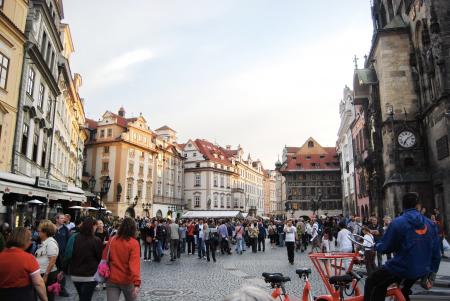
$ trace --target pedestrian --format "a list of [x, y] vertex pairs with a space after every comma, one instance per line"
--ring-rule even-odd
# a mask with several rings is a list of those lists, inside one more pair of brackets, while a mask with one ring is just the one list
[[56, 226], [49, 220], [43, 220], [39, 223], [38, 230], [39, 237], [41, 243], [35, 253], [35, 256], [39, 264], [40, 268], [40, 272], [46, 286], [47, 292], [47, 296], [49, 301], [53, 301], [55, 299], [55, 295], [48, 291], [48, 287], [52, 285], [57, 282], [58, 268], [57, 270], [56, 263], [59, 252], [58, 244], [53, 237], [56, 232]]
[[193, 255], [195, 252], [195, 236], [194, 238], [195, 227], [194, 223], [191, 221], [189, 221], [187, 228], [186, 238], [188, 247], [188, 255]]
[[296, 231], [296, 227], [292, 225], [292, 221], [290, 218], [285, 225], [283, 230], [286, 236], [285, 241], [287, 250], [288, 260], [291, 265], [295, 264], [294, 263], [294, 255]]
[[250, 243], [252, 249], [252, 253], [257, 253], [257, 246], [259, 233], [258, 226], [256, 222], [252, 223], [248, 229], [249, 233]]
[[[55, 218], [56, 224], [57, 229], [54, 237], [58, 244], [59, 252], [57, 260], [57, 265], [60, 270], [63, 270], [64, 255], [65, 253], [67, 243], [71, 234], [71, 230], [65, 224], [68, 220], [66, 216], [62, 213], [57, 213]], [[68, 297], [69, 295], [65, 288], [65, 277], [61, 282], [61, 288], [60, 297]], [[79, 229], [73, 226], [72, 231], [76, 232]], [[78, 223], [80, 223], [81, 219], [78, 219]], [[70, 223], [70, 215], [69, 217], [69, 225]]]
[[206, 251], [207, 261], [210, 262], [210, 252], [214, 263], [215, 261], [216, 263], [216, 253], [218, 245], [219, 245], [220, 237], [218, 230], [213, 220], [209, 224], [205, 224], [205, 239]]
[[36, 293], [41, 301], [48, 301], [44, 280], [41, 276], [39, 263], [33, 255], [24, 251], [29, 248], [31, 241], [31, 231], [23, 227], [17, 227], [9, 234], [5, 245], [5, 249], [0, 253], [0, 265], [1, 269], [0, 286], [0, 300], [14, 300], [21, 301], [36, 300]]
[[102, 220], [97, 220], [96, 223], [96, 227], [95, 236], [99, 238], [102, 243], [103, 246], [106, 245], [109, 239], [109, 235], [104, 226], [104, 224]]
[[374, 272], [366, 279], [364, 291], [364, 301], [373, 301], [384, 300], [388, 286], [396, 282], [403, 282], [402, 293], [408, 301], [412, 285], [420, 278], [425, 277], [434, 278], [435, 273], [438, 271], [440, 262], [439, 239], [437, 231], [431, 220], [420, 214], [421, 205], [417, 193], [406, 193], [402, 200], [403, 214], [392, 221], [385, 234], [376, 245], [376, 252], [382, 254], [388, 252], [392, 252], [395, 256]]
[[231, 253], [228, 244], [228, 228], [225, 222], [225, 220], [222, 220], [220, 225], [218, 228], [218, 232], [220, 237], [221, 253], [222, 255], [226, 253], [230, 255]]
[[244, 234], [244, 228], [240, 221], [237, 221], [235, 228], [235, 232], [236, 248], [236, 252], [241, 255], [244, 249], [244, 244], [245, 244], [243, 236]]
[[102, 256], [103, 244], [101, 240], [95, 235], [97, 221], [91, 217], [86, 217], [79, 228], [79, 232], [74, 241], [72, 255], [68, 268], [68, 274], [70, 275], [78, 294], [80, 301], [91, 301], [97, 282], [93, 279]]
[[284, 234], [285, 236], [284, 230], [284, 226], [282, 222], [280, 221], [278, 221], [277, 226], [278, 241], [278, 245], [279, 247], [283, 247], [284, 245]]
[[[347, 229], [345, 223], [342, 221], [338, 224], [339, 230], [337, 238], [337, 251], [343, 253], [352, 253], [353, 251], [353, 244], [351, 240], [350, 239], [351, 232]], [[348, 259], [344, 259], [343, 262], [346, 271], [347, 271], [350, 263]]]
[[266, 229], [261, 221], [259, 221], [258, 226], [258, 251], [266, 252], [265, 251], [265, 242], [267, 235], [267, 233]]
[[199, 222], [198, 227], [197, 248], [198, 246], [198, 257], [199, 259], [206, 258], [205, 254], [204, 245], [204, 226], [202, 218]]
[[144, 262], [151, 261], [152, 255], [152, 247], [155, 234], [154, 232], [154, 228], [150, 222], [151, 221], [148, 221], [143, 228], [141, 232], [142, 238], [144, 242]]
[[121, 293], [123, 293], [126, 301], [132, 301], [137, 300], [139, 293], [141, 283], [140, 272], [140, 264], [139, 243], [136, 239], [136, 225], [132, 218], [126, 217], [123, 220], [118, 230], [116, 237], [110, 240], [103, 252], [103, 259], [106, 260], [108, 247], [110, 248], [109, 256], [110, 276], [107, 282], [107, 301], [119, 301]]
[[[372, 216], [369, 221], [368, 228], [370, 229], [371, 233], [373, 236], [376, 244], [380, 241], [384, 233], [382, 225], [381, 226], [378, 222], [378, 218], [376, 216]], [[382, 255], [378, 251], [376, 255], [377, 259], [377, 266], [381, 268], [382, 262]]]
[[170, 261], [174, 261], [178, 258], [180, 258], [179, 249], [179, 225], [171, 220], [170, 218], [168, 222], [169, 223], [170, 239], [170, 257], [171, 257]]
[[273, 221], [270, 221], [269, 225], [267, 231], [268, 229], [268, 235], [270, 240], [271, 248], [273, 249], [275, 247], [276, 243], [276, 236], [275, 238], [276, 227], [274, 225]]
[[180, 238], [179, 245], [180, 253], [183, 254], [186, 252], [186, 244], [187, 230], [186, 223], [184, 222], [180, 222], [179, 233]]
[[72, 222], [71, 221], [71, 215], [69, 214], [65, 214], [64, 217], [65, 217], [65, 221], [64, 222], [67, 227], [69, 230], [69, 231], [73, 229], [75, 226], [76, 225]]
[[369, 276], [375, 271], [376, 267], [375, 262], [375, 258], [376, 252], [374, 251], [375, 243], [373, 236], [370, 232], [370, 229], [366, 226], [365, 225], [362, 229], [362, 233], [364, 234], [363, 239], [364, 237], [363, 244], [364, 258], [367, 274]]
[[326, 229], [324, 232], [323, 238], [321, 244], [321, 252], [326, 253], [334, 252], [335, 250], [335, 241], [330, 229]]

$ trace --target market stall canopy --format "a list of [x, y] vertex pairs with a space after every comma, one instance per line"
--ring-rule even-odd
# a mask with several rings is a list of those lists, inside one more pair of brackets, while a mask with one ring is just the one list
[[34, 199], [29, 201], [26, 203], [31, 204], [35, 204], [40, 205], [44, 204], [43, 202], [36, 199]]
[[78, 206], [72, 206], [67, 209], [81, 209], [84, 207]]
[[239, 211], [224, 211], [218, 210], [214, 211], [201, 210], [197, 211], [188, 211], [182, 215], [182, 218], [244, 218], [243, 214]]

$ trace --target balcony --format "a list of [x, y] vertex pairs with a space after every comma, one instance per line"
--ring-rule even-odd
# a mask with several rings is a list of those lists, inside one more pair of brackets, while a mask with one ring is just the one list
[[240, 188], [232, 188], [231, 191], [233, 193], [244, 193], [244, 189]]

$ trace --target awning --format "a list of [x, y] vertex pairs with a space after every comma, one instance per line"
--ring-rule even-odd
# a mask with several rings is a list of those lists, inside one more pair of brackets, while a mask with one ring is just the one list
[[5, 194], [12, 193], [24, 195], [31, 197], [33, 196], [47, 198], [50, 200], [62, 200], [84, 202], [86, 201], [86, 197], [83, 190], [78, 187], [72, 186], [68, 186], [68, 191], [64, 191], [45, 189], [41, 187], [36, 187], [36, 178], [18, 175], [10, 173], [0, 172], [0, 192]]
[[244, 217], [240, 211], [230, 211], [218, 210], [212, 211], [204, 210], [200, 210], [198, 211], [188, 211], [182, 215], [182, 218], [244, 218]]

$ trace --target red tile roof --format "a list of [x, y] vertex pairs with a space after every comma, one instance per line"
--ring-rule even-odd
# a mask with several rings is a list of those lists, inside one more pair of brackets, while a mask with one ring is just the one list
[[[205, 159], [222, 164], [230, 166], [231, 164], [230, 160], [229, 160], [227, 155], [223, 150], [221, 147], [217, 146], [206, 140], [201, 139], [197, 139], [196, 138], [195, 143], [200, 152], [205, 158]], [[213, 155], [216, 154], [217, 158]], [[223, 159], [220, 159], [222, 155]]]
[[98, 127], [98, 123], [94, 120], [87, 118], [85, 120], [86, 125], [88, 129], [96, 129]]
[[[287, 160], [284, 163], [281, 169], [281, 172], [296, 171], [331, 170], [335, 170], [340, 169], [339, 159], [338, 158], [335, 147], [323, 147], [318, 144], [314, 139], [310, 138], [302, 147], [298, 148], [287, 148], [288, 150]], [[315, 142], [313, 147], [309, 147], [307, 143], [311, 141]], [[292, 150], [296, 149], [296, 151]]]
[[133, 122], [134, 122], [138, 119], [136, 117], [130, 118], [128, 118], [122, 117], [112, 112], [108, 111], [106, 112], [110, 114], [117, 120], [117, 125], [118, 125], [122, 127], [127, 127], [128, 123]]

